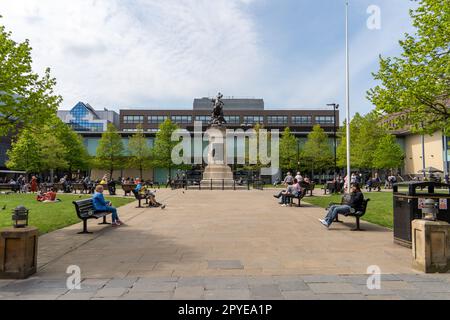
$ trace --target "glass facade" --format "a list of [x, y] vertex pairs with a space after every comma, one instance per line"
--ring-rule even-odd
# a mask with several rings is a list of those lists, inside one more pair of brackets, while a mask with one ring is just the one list
[[315, 122], [318, 124], [334, 124], [334, 117], [332, 116], [316, 116], [315, 118]]
[[195, 121], [199, 121], [203, 123], [204, 124], [209, 123], [211, 119], [211, 117], [209, 116], [196, 116], [195, 119]]
[[103, 132], [106, 125], [105, 121], [100, 120], [96, 120], [94, 115], [83, 103], [78, 103], [70, 112], [71, 118], [68, 123], [72, 128], [74, 130], [80, 132]]
[[312, 117], [310, 116], [293, 116], [291, 120], [294, 125], [312, 124]]
[[164, 122], [167, 118], [167, 116], [149, 116], [148, 118], [149, 124], [158, 124], [158, 125]]
[[172, 122], [179, 124], [191, 124], [192, 122], [192, 116], [172, 116], [171, 118]]
[[236, 116], [232, 115], [230, 116], [224, 116], [225, 120], [228, 124], [240, 124], [240, 116]]
[[267, 122], [268, 124], [277, 125], [287, 125], [288, 123], [288, 117], [286, 116], [268, 116], [267, 118]]
[[244, 116], [244, 123], [247, 124], [258, 124], [256, 123], [263, 124], [264, 122], [264, 116]]
[[144, 116], [139, 116], [131, 115], [129, 116], [124, 116], [123, 119], [123, 123], [126, 124], [143, 124], [144, 122]]

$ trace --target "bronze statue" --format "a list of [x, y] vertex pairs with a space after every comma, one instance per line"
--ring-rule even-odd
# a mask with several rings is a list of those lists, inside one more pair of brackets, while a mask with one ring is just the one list
[[224, 117], [223, 109], [224, 105], [224, 102], [222, 101], [223, 95], [219, 92], [216, 98], [212, 100], [213, 111], [212, 114], [210, 124], [215, 125], [222, 125], [227, 123]]

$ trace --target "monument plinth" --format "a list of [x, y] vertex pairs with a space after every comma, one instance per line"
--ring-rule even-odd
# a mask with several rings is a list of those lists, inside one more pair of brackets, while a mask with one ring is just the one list
[[211, 124], [206, 133], [208, 137], [209, 144], [208, 145], [208, 164], [203, 174], [203, 179], [200, 184], [204, 187], [215, 188], [229, 187], [234, 185], [233, 172], [227, 163], [226, 142], [226, 122], [223, 115], [223, 108], [224, 104], [222, 100], [221, 100], [223, 96], [219, 93], [216, 99], [212, 100], [213, 106], [213, 111], [211, 119]]

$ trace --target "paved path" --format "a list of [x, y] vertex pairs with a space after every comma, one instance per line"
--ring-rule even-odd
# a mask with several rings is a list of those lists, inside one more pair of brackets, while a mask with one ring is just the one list
[[[278, 207], [271, 191], [183, 191], [159, 190], [158, 198], [168, 205], [166, 209], [136, 209], [134, 202], [118, 210], [126, 226], [117, 229], [89, 224], [93, 235], [77, 235], [82, 226], [76, 225], [40, 237], [39, 273], [27, 281], [0, 281], [0, 298], [85, 299], [97, 298], [190, 299], [215, 299], [219, 298], [246, 299], [316, 299], [337, 297], [341, 299], [420, 298], [426, 293], [435, 298], [450, 298], [450, 274], [430, 276], [418, 275], [411, 269], [411, 251], [393, 244], [391, 230], [364, 223], [365, 232], [350, 232], [354, 218], [345, 219], [346, 224], [336, 224], [328, 231], [316, 220], [324, 215], [324, 210], [310, 206], [286, 208]], [[372, 265], [377, 265], [383, 274], [382, 290], [369, 291], [366, 286], [366, 269]], [[67, 276], [66, 271], [71, 264], [81, 267], [82, 290], [67, 291], [65, 283]]]

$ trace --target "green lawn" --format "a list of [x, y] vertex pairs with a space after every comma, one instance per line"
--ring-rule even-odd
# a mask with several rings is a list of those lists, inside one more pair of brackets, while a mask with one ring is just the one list
[[[37, 227], [41, 234], [47, 233], [80, 222], [79, 218], [78, 218], [72, 201], [90, 197], [88, 196], [58, 194], [58, 198], [62, 200], [62, 202], [56, 203], [41, 203], [36, 200], [36, 195], [28, 194], [15, 194], [11, 195], [0, 195], [0, 228], [12, 226], [12, 222], [11, 218], [13, 209], [19, 205], [23, 205], [30, 210], [29, 215], [29, 225]], [[112, 202], [115, 207], [119, 207], [131, 202], [134, 201], [134, 198], [110, 198], [106, 197], [106, 199]], [[6, 205], [6, 210], [1, 209]]]
[[[393, 229], [393, 196], [392, 192], [367, 192], [363, 194], [365, 198], [369, 198], [371, 200], [368, 204], [366, 215], [362, 219], [369, 222], [379, 225], [387, 227]], [[304, 201], [316, 206], [326, 208], [331, 202], [335, 202], [339, 203], [341, 201], [342, 195], [331, 195], [333, 196], [313, 197], [306, 197]]]

